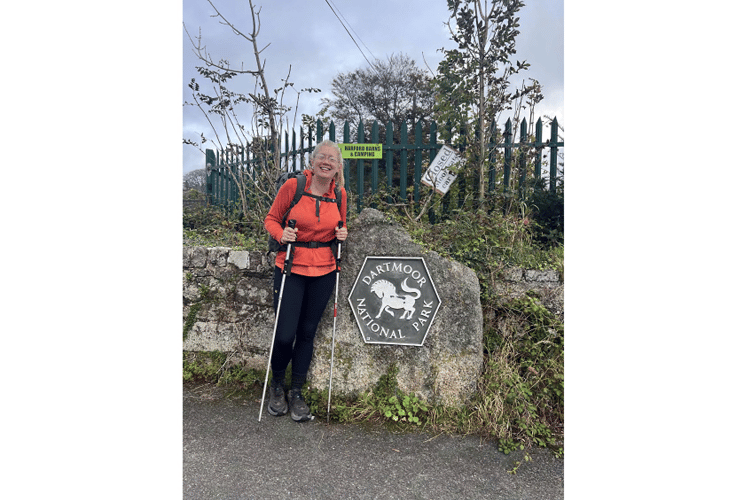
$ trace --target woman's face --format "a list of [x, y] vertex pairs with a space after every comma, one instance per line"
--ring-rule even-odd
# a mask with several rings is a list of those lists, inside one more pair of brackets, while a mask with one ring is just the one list
[[333, 147], [327, 146], [322, 146], [313, 160], [313, 174], [328, 179], [334, 179], [341, 166], [339, 162], [339, 154]]

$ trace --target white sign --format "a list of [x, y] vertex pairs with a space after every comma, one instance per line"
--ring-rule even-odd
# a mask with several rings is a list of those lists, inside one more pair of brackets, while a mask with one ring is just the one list
[[456, 175], [450, 172], [448, 168], [462, 160], [461, 154], [456, 150], [444, 144], [423, 176], [421, 182], [426, 185], [433, 188], [443, 195], [447, 192], [456, 178]]

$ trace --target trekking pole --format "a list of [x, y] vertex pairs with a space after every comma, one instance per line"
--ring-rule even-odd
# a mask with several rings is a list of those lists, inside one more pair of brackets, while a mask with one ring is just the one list
[[[338, 240], [337, 245], [336, 268], [335, 294], [334, 299], [334, 309], [333, 326], [332, 337], [331, 360], [330, 364], [329, 387], [327, 411], [327, 424], [329, 423], [332, 385], [333, 364], [334, 358], [334, 344], [336, 328], [337, 312], [338, 289], [341, 257], [341, 241]], [[338, 228], [343, 228], [343, 221], [339, 221]]]
[[[271, 364], [272, 354], [281, 307], [286, 277], [290, 272], [292, 262], [291, 257], [291, 252], [293, 247], [292, 243], [288, 243], [287, 248], [279, 294], [277, 302], [277, 306], [269, 357], [265, 376], [260, 409], [258, 420], [260, 423], [263, 410], [264, 402], [270, 368]], [[295, 229], [296, 220], [288, 220], [288, 227]]]

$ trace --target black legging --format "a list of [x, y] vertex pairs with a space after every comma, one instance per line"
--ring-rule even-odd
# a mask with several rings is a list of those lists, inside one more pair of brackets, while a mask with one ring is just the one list
[[[291, 273], [287, 276], [283, 293], [282, 307], [279, 317], [272, 356], [271, 365], [274, 379], [282, 382], [288, 364], [292, 361], [292, 375], [293, 385], [301, 386], [306, 378], [313, 354], [314, 339], [319, 323], [335, 285], [336, 273], [332, 272], [321, 277], [309, 277]], [[274, 306], [276, 311], [282, 278], [282, 271], [275, 266], [274, 283]]]

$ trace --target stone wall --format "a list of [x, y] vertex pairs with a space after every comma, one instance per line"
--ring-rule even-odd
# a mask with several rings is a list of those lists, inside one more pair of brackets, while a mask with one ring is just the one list
[[[478, 280], [472, 270], [456, 262], [445, 259], [434, 252], [427, 252], [412, 240], [403, 228], [389, 222], [377, 210], [367, 209], [348, 223], [349, 237], [343, 253], [340, 278], [332, 392], [353, 395], [371, 388], [393, 363], [400, 369], [396, 380], [401, 389], [429, 401], [457, 405], [465, 403], [475, 391], [483, 360], [482, 343], [483, 321]], [[227, 248], [184, 247], [184, 319], [190, 327], [184, 340], [184, 351], [221, 351], [229, 354], [230, 362], [266, 371], [274, 318], [271, 289], [272, 270], [262, 252], [235, 251]], [[366, 255], [423, 257], [442, 302], [422, 346], [366, 344], [358, 328], [354, 314], [347, 300]], [[507, 274], [505, 282], [498, 285], [512, 298], [532, 288], [544, 291], [549, 309], [563, 312], [561, 286], [556, 274], [511, 269]], [[309, 378], [310, 385], [320, 389], [328, 388], [332, 336], [333, 300], [331, 300], [319, 326]]]

